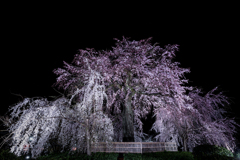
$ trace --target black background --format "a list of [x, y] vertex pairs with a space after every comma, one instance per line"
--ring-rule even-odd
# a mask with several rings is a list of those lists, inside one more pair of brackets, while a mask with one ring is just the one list
[[205, 94], [217, 86], [221, 87], [216, 93], [222, 92], [232, 100], [230, 105], [231, 111], [230, 117], [235, 117], [237, 121], [240, 125], [239, 96], [239, 25], [237, 21], [239, 13], [236, 8], [236, 4], [203, 4], [195, 3], [189, 4], [177, 3], [166, 4], [124, 3], [119, 1], [111, 4], [96, 3], [88, 4], [23, 4], [22, 2], [18, 4], [4, 4], [1, 21], [1, 80], [2, 102], [0, 115], [5, 115], [9, 106], [21, 101], [21, 97], [12, 94], [20, 94], [24, 97], [45, 97], [59, 95], [51, 86], [55, 83], [57, 77], [52, 71], [57, 68], [63, 68], [63, 61], [71, 63], [78, 49], [94, 48], [97, 50], [110, 50], [112, 46], [115, 46], [115, 38], [122, 40], [122, 36], [131, 37], [130, 40], [137, 40], [145, 39], [152, 37], [152, 45], [157, 41], [162, 48], [168, 44], [176, 44], [180, 45], [175, 60], [181, 63], [180, 67], [190, 68], [191, 73], [184, 75], [190, 81], [188, 85], [202, 87]]

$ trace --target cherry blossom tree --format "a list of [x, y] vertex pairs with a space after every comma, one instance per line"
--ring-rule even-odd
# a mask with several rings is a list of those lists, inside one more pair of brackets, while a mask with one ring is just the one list
[[[13, 112], [11, 114], [10, 122], [14, 120], [14, 118], [19, 118], [16, 124], [12, 124], [8, 131], [12, 133], [11, 152], [19, 156], [23, 153], [28, 153], [29, 150], [23, 147], [30, 144], [32, 158], [35, 158], [40, 155], [42, 151], [41, 148], [46, 148], [50, 147], [48, 141], [52, 138], [57, 138], [58, 141], [63, 147], [62, 153], [66, 147], [70, 151], [72, 146], [76, 146], [78, 151], [85, 152], [89, 155], [91, 155], [91, 145], [98, 145], [98, 141], [111, 142], [113, 135], [113, 128], [112, 123], [108, 116], [102, 112], [102, 108], [103, 98], [106, 97], [104, 85], [100, 85], [102, 79], [100, 74], [88, 68], [91, 72], [85, 87], [76, 90], [75, 94], [73, 94], [70, 100], [65, 97], [62, 97], [52, 102], [48, 102], [47, 99], [39, 99], [35, 100], [28, 98], [24, 99], [24, 101], [12, 107]], [[75, 105], [71, 105], [71, 101], [76, 94], [82, 94], [82, 102]], [[28, 141], [30, 136], [32, 137], [32, 142]], [[112, 144], [107, 143], [109, 147]]]
[[181, 114], [170, 112], [166, 109], [160, 111], [155, 114], [156, 118], [156, 121], [151, 128], [160, 133], [156, 137], [154, 137], [160, 141], [168, 141], [172, 138], [179, 146], [180, 142], [183, 146], [183, 151], [187, 151], [187, 147], [191, 151], [196, 146], [205, 143], [215, 145], [222, 146], [233, 152], [234, 148], [236, 147], [235, 140], [232, 133], [236, 133], [234, 125], [239, 126], [233, 119], [226, 118], [223, 114], [227, 112], [218, 106], [219, 103], [224, 107], [226, 107], [223, 102], [229, 104], [226, 97], [220, 93], [216, 95], [212, 93], [218, 88], [216, 87], [203, 97], [198, 94], [203, 93], [197, 88], [194, 90], [189, 92], [188, 96], [189, 95], [193, 101], [191, 102], [185, 103], [194, 107], [193, 108], [185, 109]]
[[[127, 41], [123, 36], [123, 41], [116, 43], [117, 47], [112, 51], [95, 52], [94, 49], [80, 50], [80, 54], [75, 56], [74, 60], [75, 66], [64, 63], [67, 70], [61, 69], [54, 70], [54, 73], [59, 76], [55, 85], [59, 85], [59, 89], [61, 86], [65, 91], [69, 90], [71, 94], [75, 90], [74, 86], [81, 86], [84, 84], [80, 81], [88, 71], [84, 66], [84, 61], [85, 57], [89, 59], [90, 66], [96, 70], [104, 76], [104, 85], [105, 83], [108, 97], [110, 100], [105, 109], [111, 114], [109, 115], [113, 121], [115, 137], [119, 140], [128, 141], [136, 141], [137, 137], [143, 137], [141, 118], [145, 118], [148, 113], [152, 104], [159, 107], [166, 107], [167, 103], [169, 103], [168, 99], [173, 99], [177, 102], [178, 107], [174, 106], [171, 110], [180, 112], [179, 108], [181, 108], [185, 99], [190, 99], [184, 93], [186, 89], [192, 89], [188, 87], [180, 86], [184, 82], [188, 81], [179, 79], [186, 72], [190, 70], [177, 67], [178, 63], [172, 63], [171, 60], [173, 58], [175, 50], [177, 50], [177, 45], [169, 46], [166, 46], [164, 50], [155, 44], [153, 46], [148, 43], [149, 39], [138, 42], [134, 41], [133, 42]], [[137, 136], [134, 133], [135, 127]], [[170, 109], [173, 105], [169, 105]], [[93, 55], [98, 55], [97, 57]]]
[[[167, 45], [164, 49], [159, 46], [152, 45], [148, 42], [151, 38], [139, 41], [129, 41], [123, 37], [123, 41], [117, 40], [116, 47], [113, 47], [113, 51], [107, 51], [97, 52], [93, 49], [79, 50], [79, 54], [75, 55], [72, 66], [64, 61], [66, 70], [58, 68], [53, 72], [59, 76], [55, 85], [57, 85], [72, 94], [75, 90], [74, 86], [83, 86], [81, 80], [88, 71], [85, 67], [84, 59], [87, 58], [91, 67], [100, 73], [104, 78], [104, 83], [106, 86], [106, 92], [108, 96], [108, 102], [103, 108], [112, 120], [114, 125], [114, 140], [117, 141], [131, 142], [140, 140], [144, 135], [142, 128], [141, 118], [145, 118], [153, 105], [154, 111], [157, 118], [154, 128], [161, 133], [155, 138], [162, 142], [171, 141], [181, 142], [186, 147], [186, 140], [190, 141], [189, 135], [193, 137], [194, 134], [189, 134], [189, 125], [203, 125], [205, 122], [204, 128], [210, 127], [210, 121], [192, 122], [193, 117], [188, 115], [195, 115], [202, 116], [204, 115], [193, 106], [198, 103], [186, 103], [194, 100], [185, 92], [191, 91], [192, 87], [182, 86], [189, 81], [182, 77], [191, 70], [178, 67], [180, 63], [171, 61], [175, 56], [174, 52], [178, 49], [178, 45]], [[82, 101], [76, 95], [76, 101]], [[195, 145], [189, 143], [188, 144], [190, 148]], [[198, 104], [203, 108], [208, 106]], [[228, 124], [233, 121], [228, 121], [224, 126]], [[233, 135], [232, 130], [227, 130]], [[213, 111], [208, 105], [209, 111]], [[219, 131], [219, 137], [223, 136]], [[213, 98], [212, 101], [218, 101]], [[170, 133], [178, 133], [176, 134], [168, 134]], [[190, 142], [195, 144], [195, 141]], [[210, 135], [205, 133], [203, 135]]]
[[[149, 43], [150, 38], [146, 40], [134, 41], [129, 41], [123, 37], [123, 41], [117, 40], [116, 47], [113, 47], [113, 51], [107, 51], [97, 52], [93, 49], [79, 50], [79, 54], [75, 55], [74, 59], [71, 65], [65, 62], [65, 69], [58, 68], [53, 71], [58, 77], [55, 85], [62, 89], [68, 94], [52, 102], [48, 102], [44, 99], [32, 101], [26, 99], [21, 103], [16, 105], [13, 116], [19, 116], [19, 110], [16, 114], [15, 110], [21, 106], [29, 106], [23, 113], [17, 124], [12, 126], [10, 130], [14, 132], [15, 148], [12, 146], [12, 152], [20, 153], [21, 147], [16, 147], [16, 142], [19, 144], [25, 144], [27, 137], [25, 133], [23, 137], [20, 137], [23, 130], [30, 134], [34, 130], [34, 135], [41, 134], [40, 140], [31, 142], [37, 148], [44, 146], [50, 137], [58, 137], [60, 143], [65, 147], [69, 139], [70, 147], [75, 141], [80, 146], [88, 146], [78, 149], [87, 152], [90, 156], [90, 147], [94, 142], [105, 141], [118, 141], [128, 142], [141, 141], [144, 136], [141, 119], [146, 117], [153, 107], [156, 120], [152, 128], [160, 133], [154, 138], [158, 141], [165, 142], [176, 142], [179, 146], [180, 142], [185, 148], [191, 148], [198, 144], [198, 140], [204, 137], [209, 138], [208, 142], [231, 147], [230, 142], [235, 127], [229, 124], [234, 121], [222, 121], [220, 115], [221, 111], [214, 108], [212, 103], [218, 103], [223, 96], [216, 96], [212, 98], [206, 96], [202, 98], [196, 95], [199, 93], [191, 92], [187, 95], [185, 91], [193, 91], [192, 87], [182, 86], [189, 81], [184, 77], [184, 73], [190, 73], [189, 69], [180, 68], [178, 62], [171, 62], [175, 55], [175, 51], [178, 50], [178, 45], [168, 45], [163, 48]], [[33, 150], [32, 155], [39, 155], [40, 151]], [[41, 129], [43, 125], [43, 131], [38, 131], [33, 128]], [[215, 117], [212, 116], [212, 111], [216, 112]], [[26, 131], [26, 126], [30, 126], [28, 132]], [[214, 134], [219, 137], [214, 139]], [[226, 136], [225, 132], [231, 135]], [[36, 122], [31, 125], [30, 122]], [[224, 128], [228, 130], [223, 132]], [[42, 125], [36, 125], [38, 123]]]

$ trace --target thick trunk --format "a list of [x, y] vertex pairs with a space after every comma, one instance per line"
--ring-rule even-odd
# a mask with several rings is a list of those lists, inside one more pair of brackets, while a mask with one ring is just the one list
[[[123, 107], [123, 111], [122, 115], [123, 121], [123, 138], [122, 142], [134, 142], [134, 118], [132, 109], [131, 104], [132, 96], [136, 93], [131, 93], [126, 99], [125, 103]], [[129, 78], [127, 78], [125, 86], [125, 93], [127, 96], [127, 91], [129, 88], [128, 81], [129, 83]], [[123, 153], [119, 153], [119, 155], [118, 159], [120, 159], [120, 156], [123, 160]]]
[[123, 142], [134, 142], [134, 133], [133, 116], [133, 112], [131, 106], [131, 98], [128, 98], [126, 102], [125, 101], [125, 105], [123, 111]]
[[[128, 98], [126, 102], [125, 101], [125, 105], [123, 111], [123, 140], [122, 142], [134, 142], [134, 134], [133, 117], [133, 112], [131, 106], [131, 98]], [[118, 159], [123, 159], [124, 157], [123, 158], [123, 153], [119, 153]]]
[[[125, 103], [123, 109], [123, 142], [134, 142], [134, 118], [132, 109], [131, 104], [132, 97], [135, 93], [134, 94], [133, 92], [129, 94], [128, 97], [126, 97]], [[132, 89], [131, 88], [129, 85], [129, 79], [130, 81], [132, 76], [129, 72], [128, 75], [130, 77], [127, 77], [125, 85], [125, 95], [127, 95], [128, 91]]]

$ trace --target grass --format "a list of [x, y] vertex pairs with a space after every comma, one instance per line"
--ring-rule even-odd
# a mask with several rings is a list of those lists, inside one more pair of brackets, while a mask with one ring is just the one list
[[[113, 160], [117, 159], [117, 158], [119, 154], [117, 153], [105, 153], [103, 152], [91, 153], [91, 157], [86, 154], [87, 153], [82, 153], [71, 155], [68, 154], [68, 152], [63, 152], [65, 153], [53, 153], [45, 156], [41, 156], [35, 159], [36, 160], [102, 160]], [[157, 152], [153, 153], [146, 153], [142, 154], [134, 153], [123, 154], [124, 156], [124, 160], [139, 160], [143, 159], [143, 160], [147, 157], [152, 157], [151, 160], [160, 160], [156, 157], [161, 157], [160, 159], [164, 159], [163, 157], [167, 157], [165, 159], [171, 157], [177, 157], [170, 152], [165, 152], [164, 156], [163, 153], [164, 152]], [[9, 150], [6, 150], [5, 153], [2, 154], [1, 152], [0, 157], [1, 160], [10, 159], [21, 160], [25, 159], [26, 156], [17, 157], [17, 156], [12, 153], [9, 152]], [[178, 157], [181, 156], [180, 153], [181, 152], [176, 152], [173, 154], [178, 154]], [[188, 152], [190, 153], [185, 153], [190, 155], [192, 153]], [[191, 160], [193, 160], [193, 158], [188, 159]]]
[[[35, 160], [102, 160], [116, 160], [119, 154], [117, 153], [105, 153], [103, 152], [91, 153], [91, 157], [86, 154], [87, 153], [82, 153], [70, 155], [69, 152], [60, 153], [58, 152], [59, 153], [54, 153], [36, 158]], [[157, 152], [153, 153], [142, 153], [144, 154], [133, 153], [123, 154], [124, 156], [124, 160], [143, 160], [146, 158], [152, 160], [162, 160], [166, 159], [185, 160], [194, 160], [193, 156], [191, 152]], [[17, 160], [21, 160], [25, 159], [26, 156], [17, 157], [17, 156], [12, 153], [10, 153], [8, 148], [8, 150], [5, 150], [1, 151], [0, 155], [0, 159], [3, 160], [12, 160], [10, 159]], [[234, 159], [232, 160], [236, 160], [238, 159]]]

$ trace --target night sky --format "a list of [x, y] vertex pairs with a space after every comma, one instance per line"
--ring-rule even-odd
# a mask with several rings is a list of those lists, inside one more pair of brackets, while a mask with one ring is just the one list
[[[41, 97], [58, 96], [59, 94], [51, 87], [56, 81], [57, 76], [53, 72], [54, 69], [63, 68], [63, 61], [71, 64], [75, 54], [78, 54], [78, 49], [95, 48], [97, 51], [106, 49], [111, 50], [116, 41], [112, 38], [117, 38], [122, 40], [122, 36], [138, 41], [152, 37], [151, 44], [158, 42], [161, 48], [168, 44], [179, 44], [179, 49], [174, 60], [181, 63], [180, 67], [187, 68], [192, 72], [184, 75], [190, 81], [188, 85], [202, 88], [205, 94], [217, 86], [220, 86], [216, 93], [222, 92], [232, 100], [230, 106], [232, 114], [228, 116], [236, 118], [236, 122], [240, 123], [239, 98], [240, 94], [239, 80], [239, 37], [239, 25], [236, 21], [236, 14], [234, 8], [230, 11], [222, 10], [223, 5], [214, 9], [210, 7], [189, 9], [187, 12], [183, 9], [174, 10], [171, 14], [156, 9], [142, 10], [140, 8], [133, 11], [129, 8], [124, 11], [120, 9], [92, 8], [90, 11], [83, 7], [70, 13], [56, 8], [52, 12], [51, 8], [45, 7], [44, 11], [40, 8], [15, 10], [17, 8], [11, 8], [12, 14], [7, 14], [3, 19], [3, 27], [1, 39], [3, 40], [1, 53], [2, 59], [1, 65], [2, 99], [0, 116], [4, 116], [7, 111], [9, 106], [22, 101], [21, 97], [12, 94], [19, 94], [24, 97]], [[58, 91], [63, 93], [63, 89]], [[87, 14], [91, 12], [95, 14]]]

